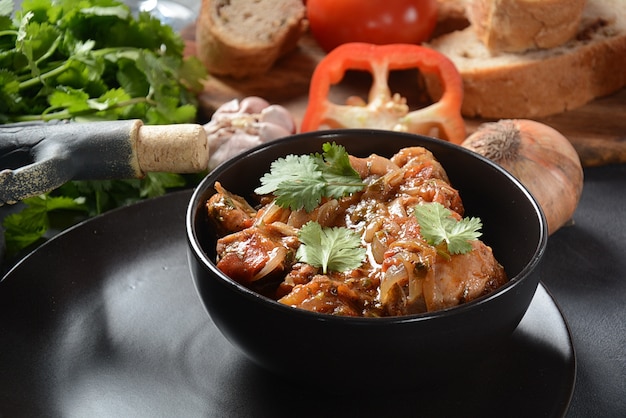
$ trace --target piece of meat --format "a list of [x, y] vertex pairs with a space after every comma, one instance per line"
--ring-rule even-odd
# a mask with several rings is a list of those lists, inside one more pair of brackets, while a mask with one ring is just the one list
[[493, 255], [491, 248], [479, 240], [473, 240], [472, 245], [472, 251], [462, 254], [452, 255], [448, 261], [443, 257], [438, 257], [436, 262], [429, 271], [423, 283], [424, 297], [428, 311], [432, 311], [459, 305], [470, 301], [487, 294], [506, 283], [507, 277], [503, 267], [498, 262]]
[[438, 178], [443, 180], [449, 182], [447, 175], [443, 167], [435, 158], [432, 152], [423, 147], [408, 147], [401, 150], [391, 157], [390, 161], [396, 165], [406, 170], [414, 170], [416, 166], [421, 169], [425, 167], [428, 168], [429, 172], [428, 176], [422, 176], [425, 178]]
[[393, 235], [388, 238], [388, 249], [382, 262], [383, 278], [381, 282], [381, 301], [387, 315], [403, 315], [437, 310], [454, 306], [467, 302], [489, 293], [505, 283], [507, 279], [504, 269], [495, 258], [491, 248], [479, 240], [471, 241], [472, 250], [464, 254], [448, 255], [444, 256], [438, 253], [435, 248], [427, 244], [420, 235], [419, 225], [414, 217], [395, 219], [396, 229], [384, 228], [388, 233], [393, 231]]
[[339, 280], [333, 280], [327, 276], [317, 275], [308, 283], [301, 285], [296, 285], [290, 293], [279, 299], [280, 303], [307, 310], [322, 313], [345, 316], [362, 316], [362, 307], [361, 295], [352, 289], [345, 283]]
[[349, 156], [350, 164], [363, 180], [364, 179], [373, 175], [382, 176], [390, 171], [398, 169], [399, 167], [386, 158], [372, 153], [370, 156], [363, 158], [356, 157], [351, 155]]
[[287, 295], [298, 285], [303, 285], [308, 283], [319, 273], [319, 269], [308, 264], [302, 263], [295, 263], [292, 267], [291, 271], [286, 275], [284, 279], [279, 285], [275, 294], [277, 300]]
[[294, 262], [294, 255], [298, 244], [297, 240], [293, 240], [291, 236], [286, 237], [276, 233], [276, 228], [267, 229], [256, 227], [251, 227], [218, 239], [216, 248], [218, 261], [217, 266], [220, 270], [237, 282], [247, 285], [259, 280], [278, 275], [283, 275], [290, 270]]
[[209, 218], [215, 226], [219, 236], [223, 236], [227, 234], [241, 231], [252, 226], [254, 219], [258, 212], [243, 198], [233, 194], [224, 189], [218, 181], [214, 186], [217, 193], [211, 196], [207, 202], [206, 207]]

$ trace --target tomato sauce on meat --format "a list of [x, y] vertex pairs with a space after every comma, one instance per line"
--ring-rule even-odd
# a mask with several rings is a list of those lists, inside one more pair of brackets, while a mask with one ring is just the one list
[[[471, 240], [471, 250], [461, 254], [447, 254], [429, 243], [422, 237], [414, 208], [423, 202], [437, 202], [449, 210], [454, 218], [463, 219], [464, 209], [459, 192], [453, 188], [443, 167], [426, 148], [419, 147], [404, 148], [389, 159], [376, 155], [365, 158], [350, 157], [350, 163], [365, 183], [363, 190], [337, 199], [324, 199], [313, 211], [293, 210], [276, 205], [272, 196], [263, 196], [255, 208], [241, 197], [231, 194], [216, 182], [216, 193], [207, 202], [207, 212], [220, 234], [217, 244], [217, 267], [234, 280], [264, 295], [290, 306], [326, 314], [365, 317], [395, 316], [435, 311], [465, 303], [493, 291], [507, 281], [505, 270], [495, 258], [491, 248], [479, 239]], [[320, 269], [299, 261], [295, 256], [299, 246], [298, 230], [309, 221], [314, 221], [325, 227], [344, 227], [358, 232], [367, 255], [360, 267], [342, 272], [331, 271], [325, 274]]]

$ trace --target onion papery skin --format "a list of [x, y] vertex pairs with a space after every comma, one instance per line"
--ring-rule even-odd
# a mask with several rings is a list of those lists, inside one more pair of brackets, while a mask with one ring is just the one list
[[533, 195], [541, 207], [547, 220], [549, 235], [553, 233], [572, 220], [582, 193], [584, 176], [581, 162], [578, 154], [568, 139], [555, 129], [540, 122], [524, 119], [507, 119], [483, 124], [460, 145], [466, 148], [472, 150], [490, 159], [504, 168], [516, 177]]

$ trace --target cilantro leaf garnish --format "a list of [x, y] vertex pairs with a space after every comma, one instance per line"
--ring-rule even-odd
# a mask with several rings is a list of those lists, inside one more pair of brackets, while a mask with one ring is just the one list
[[415, 206], [414, 210], [414, 214], [417, 218], [420, 225], [420, 232], [422, 236], [430, 245], [437, 246], [445, 242], [449, 254], [462, 254], [471, 251], [471, 241], [476, 239], [483, 234], [479, 231], [482, 226], [482, 221], [478, 218], [472, 217], [470, 218], [466, 217], [459, 221], [452, 216], [452, 212], [439, 203], [433, 202], [431, 203], [425, 203]]
[[331, 271], [342, 272], [357, 268], [363, 263], [366, 252], [365, 248], [361, 246], [360, 236], [354, 231], [344, 227], [323, 227], [318, 223], [313, 221], [309, 221], [299, 230], [298, 237], [301, 243], [296, 253], [297, 260], [322, 269], [324, 275]]
[[324, 143], [323, 148], [323, 154], [299, 155], [301, 156], [289, 155], [273, 162], [270, 167], [270, 172], [265, 174], [260, 180], [261, 184], [254, 192], [260, 194], [267, 194], [274, 193], [277, 205], [294, 210], [304, 209], [308, 212], [312, 211], [321, 201], [322, 197], [337, 198], [362, 190], [365, 186], [359, 175], [350, 164], [349, 157], [344, 147], [336, 144]]
[[322, 180], [322, 173], [319, 168], [315, 159], [307, 155], [295, 156], [297, 155], [287, 155], [286, 157], [278, 159], [271, 164], [270, 168], [270, 172], [265, 174], [261, 179], [262, 186], [258, 187], [255, 192], [261, 194], [267, 194], [275, 192], [283, 184], [291, 182], [296, 182], [302, 179]]

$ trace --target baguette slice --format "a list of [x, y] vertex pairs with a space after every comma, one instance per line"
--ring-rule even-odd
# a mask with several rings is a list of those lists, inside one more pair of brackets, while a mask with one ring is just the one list
[[281, 56], [294, 49], [307, 27], [305, 16], [306, 10], [301, 0], [203, 0], [196, 26], [196, 54], [205, 65], [210, 74], [231, 76], [237, 79], [266, 73]]
[[[598, 97], [610, 94], [626, 86], [626, 0], [588, 0], [575, 38], [560, 46], [545, 50], [532, 50], [521, 53], [492, 53], [478, 38], [472, 26], [439, 37], [431, 41], [429, 46], [441, 52], [454, 62], [464, 81], [464, 100], [461, 113], [468, 117], [499, 118], [533, 118], [547, 116], [579, 107]], [[436, 97], [441, 93], [436, 83], [429, 83], [430, 94]]]

